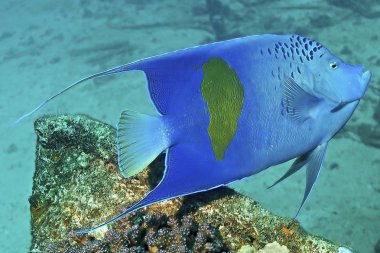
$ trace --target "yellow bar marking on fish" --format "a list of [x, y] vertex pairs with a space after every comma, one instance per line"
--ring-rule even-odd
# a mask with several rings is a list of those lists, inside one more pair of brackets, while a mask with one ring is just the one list
[[221, 58], [211, 58], [202, 65], [204, 75], [201, 87], [202, 95], [207, 104], [210, 115], [210, 122], [208, 128], [208, 133], [210, 137], [214, 153], [217, 160], [223, 160], [225, 153], [237, 130], [237, 126], [238, 120], [241, 114], [244, 98], [244, 92], [243, 87], [236, 72]]

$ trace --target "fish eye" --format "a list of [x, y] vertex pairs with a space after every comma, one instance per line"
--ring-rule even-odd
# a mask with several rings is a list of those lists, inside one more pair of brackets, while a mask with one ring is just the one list
[[338, 67], [338, 63], [336, 62], [331, 62], [330, 64], [330, 68], [333, 69], [337, 69]]

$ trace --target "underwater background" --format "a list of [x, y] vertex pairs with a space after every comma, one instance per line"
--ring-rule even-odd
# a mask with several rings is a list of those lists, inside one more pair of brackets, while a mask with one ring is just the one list
[[[380, 0], [329, 0], [317, 1], [305, 0], [277, 1], [249, 0], [229, 1], [215, 0], [193, 1], [176, 1], [172, 0], [150, 1], [142, 0], [82, 1], [20, 1], [2, 0], [0, 4], [0, 148], [1, 173], [0, 183], [0, 252], [27, 252], [30, 244], [30, 216], [28, 198], [31, 193], [34, 169], [36, 138], [33, 128], [34, 119], [44, 114], [64, 114], [83, 113], [112, 125], [116, 124], [121, 111], [126, 108], [147, 113], [155, 112], [148, 95], [143, 73], [132, 72], [93, 80], [58, 98], [37, 114], [14, 127], [9, 128], [8, 124], [33, 108], [44, 99], [76, 80], [93, 73], [142, 58], [196, 45], [242, 36], [267, 33], [284, 34], [294, 33], [306, 36], [323, 44], [335, 54], [348, 63], [367, 66], [372, 71], [372, 79], [368, 90], [348, 124], [329, 144], [325, 164], [318, 181], [298, 218], [302, 226], [309, 232], [351, 247], [359, 252], [375, 252], [375, 246], [380, 238], [380, 56]], [[293, 217], [304, 194], [304, 170], [270, 190], [265, 189], [289, 168], [289, 162], [229, 185], [240, 192], [256, 200], [269, 210], [279, 215]]]

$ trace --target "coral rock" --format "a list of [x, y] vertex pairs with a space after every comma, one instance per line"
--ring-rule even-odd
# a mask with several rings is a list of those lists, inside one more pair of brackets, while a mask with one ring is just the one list
[[274, 243], [268, 243], [264, 248], [259, 250], [259, 253], [289, 253], [289, 249], [285, 246], [281, 245], [277, 242], [272, 242]]
[[[35, 123], [37, 138], [36, 167], [30, 201], [32, 236], [31, 252], [98, 252], [126, 253], [155, 252], [159, 253], [216, 252], [268, 252], [270, 247], [277, 247], [279, 252], [306, 252], [337, 253], [340, 246], [308, 234], [297, 224], [288, 219], [275, 216], [264, 209], [256, 202], [226, 187], [158, 203], [139, 210], [91, 234], [76, 236], [72, 232], [97, 225], [116, 215], [140, 199], [159, 182], [164, 170], [164, 156], [159, 156], [147, 169], [135, 176], [127, 179], [121, 177], [116, 164], [115, 131], [112, 127], [84, 116], [55, 116], [38, 119]], [[278, 242], [275, 246], [269, 242]]]

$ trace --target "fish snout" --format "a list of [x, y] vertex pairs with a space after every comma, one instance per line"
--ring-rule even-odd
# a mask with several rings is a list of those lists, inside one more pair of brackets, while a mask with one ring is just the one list
[[360, 84], [362, 92], [361, 96], [362, 95], [363, 97], [368, 87], [369, 82], [371, 78], [371, 72], [366, 67], [362, 66], [360, 67], [362, 67], [360, 80]]
[[339, 102], [330, 112], [334, 113], [339, 111], [347, 105], [352, 103], [354, 102], [358, 103], [358, 102], [364, 95], [368, 87], [369, 82], [371, 77], [371, 72], [363, 66], [352, 66], [349, 73], [353, 74], [355, 76], [350, 76], [352, 81], [354, 81], [350, 84], [356, 84], [354, 85], [350, 85], [350, 88], [345, 90], [346, 92], [347, 93], [343, 93], [342, 99], [339, 100]]

